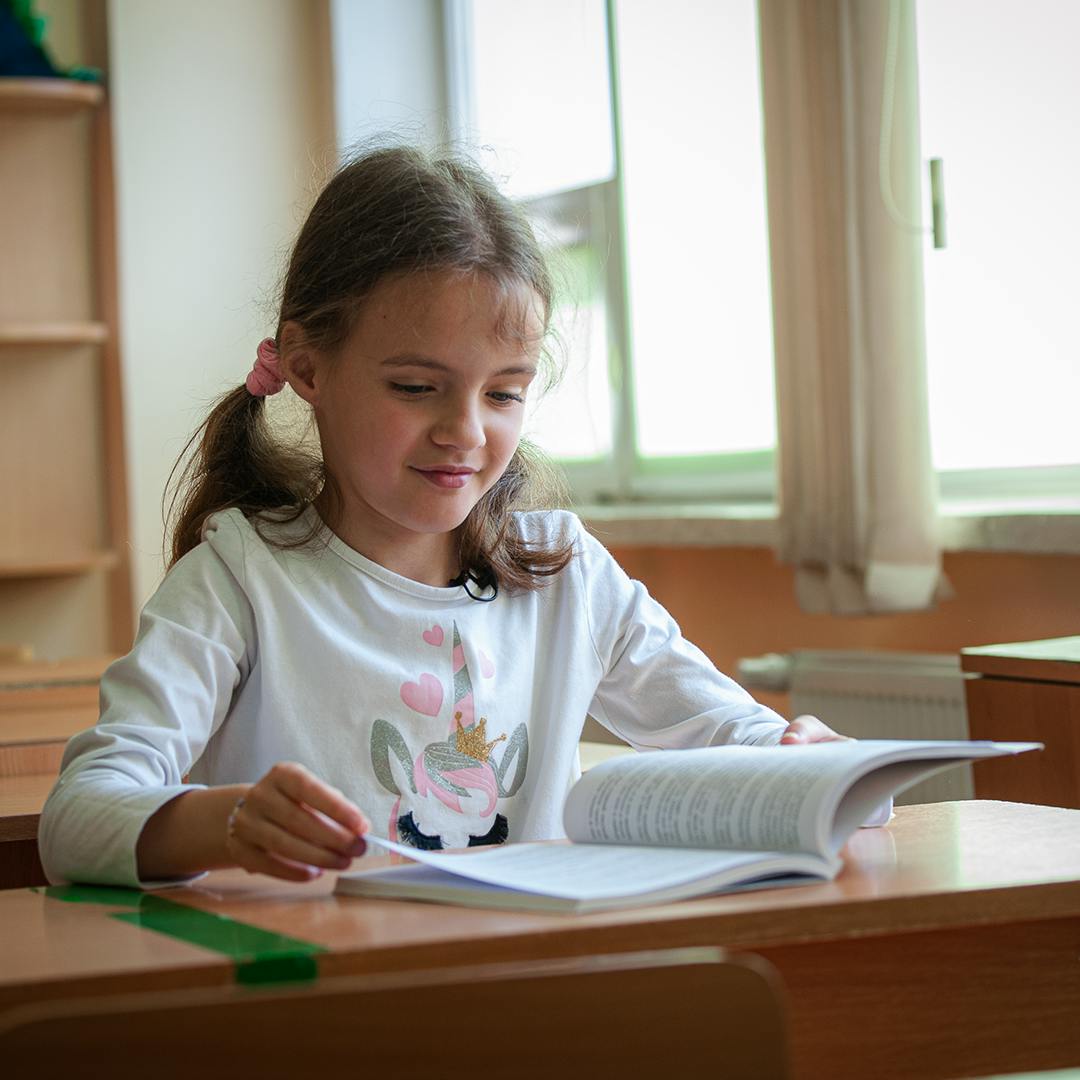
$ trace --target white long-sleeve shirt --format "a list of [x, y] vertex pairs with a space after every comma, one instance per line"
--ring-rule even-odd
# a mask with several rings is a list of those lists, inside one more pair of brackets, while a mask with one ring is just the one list
[[[640, 750], [733, 743], [776, 743], [786, 724], [779, 715], [756, 702], [683, 637], [672, 618], [568, 512], [519, 514], [520, 531], [531, 543], [572, 538], [575, 557], [539, 591], [500, 595], [491, 603], [474, 601], [462, 587], [434, 587], [400, 576], [356, 553], [327, 529], [302, 549], [270, 545], [239, 511], [230, 509], [209, 520], [201, 543], [176, 564], [143, 611], [134, 648], [102, 676], [100, 722], [69, 741], [60, 777], [43, 810], [39, 835], [41, 859], [50, 880], [138, 884], [136, 841], [147, 819], [166, 802], [193, 788], [256, 781], [277, 761], [298, 761], [360, 806], [378, 834], [429, 848], [562, 836], [561, 810], [567, 791], [580, 774], [577, 747], [586, 713]], [[263, 532], [297, 536], [317, 520], [311, 508], [292, 526], [261, 523]]]

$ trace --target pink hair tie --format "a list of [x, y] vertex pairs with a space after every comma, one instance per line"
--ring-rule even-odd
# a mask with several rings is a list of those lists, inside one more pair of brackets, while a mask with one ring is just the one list
[[245, 385], [250, 394], [256, 397], [263, 397], [278, 393], [287, 382], [280, 372], [280, 358], [274, 338], [266, 338], [257, 347], [257, 359], [252, 370], [247, 376]]

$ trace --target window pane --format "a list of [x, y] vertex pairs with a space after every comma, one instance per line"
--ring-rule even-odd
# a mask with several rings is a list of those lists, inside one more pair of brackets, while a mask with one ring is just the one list
[[603, 0], [472, 0], [472, 46], [473, 136], [478, 144], [494, 151], [483, 163], [496, 175], [506, 177], [505, 191], [516, 198], [527, 198], [608, 180], [613, 173], [605, 9]]
[[616, 4], [626, 220], [638, 444], [642, 455], [684, 455], [768, 449], [775, 445], [772, 334], [755, 0], [702, 3], [691, 0], [621, 0]]
[[[549, 454], [563, 460], [595, 460], [609, 455], [612, 449], [612, 423], [611, 394], [607, 376], [607, 331], [603, 265], [598, 252], [585, 235], [551, 252], [552, 267], [557, 285], [557, 298], [550, 349], [554, 363], [564, 371], [560, 382], [546, 393], [530, 393], [526, 435]], [[552, 227], [543, 220], [539, 227], [542, 236]]]
[[1076, 326], [1076, 253], [1080, 248], [1080, 204], [1075, 191], [1080, 166], [1080, 71], [1075, 46], [1080, 37], [1080, 5], [1073, 0], [930, 0], [917, 6], [923, 156], [943, 158], [948, 238], [945, 250], [927, 249], [925, 260], [929, 381], [934, 460], [939, 470], [1080, 463], [1080, 427], [1076, 422], [1080, 377]]

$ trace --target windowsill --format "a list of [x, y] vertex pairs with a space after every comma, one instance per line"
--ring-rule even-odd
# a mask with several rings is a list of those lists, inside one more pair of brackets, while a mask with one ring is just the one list
[[[576, 512], [605, 545], [613, 546], [773, 547], [778, 536], [774, 504], [668, 504], [582, 505]], [[1020, 502], [951, 503], [943, 505], [941, 521], [942, 544], [945, 551], [977, 551], [1080, 555], [1080, 499], [1024, 505]]]
[[771, 547], [776, 541], [775, 507], [769, 503], [746, 504], [727, 503], [715, 504], [637, 503], [617, 505], [581, 505], [575, 510], [589, 528], [606, 546], [724, 546]]

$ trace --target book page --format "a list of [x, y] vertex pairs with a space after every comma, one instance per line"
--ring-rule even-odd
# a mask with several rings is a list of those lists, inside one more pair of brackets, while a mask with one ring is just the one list
[[609, 762], [590, 770], [572, 789], [564, 813], [565, 832], [576, 842], [742, 850], [811, 851], [816, 847], [813, 814], [805, 810], [816, 792], [839, 781], [849, 769], [851, 760], [806, 753], [807, 747], [765, 747], [731, 746], [696, 750], [655, 752]]
[[831, 858], [874, 807], [896, 791], [951, 763], [1036, 749], [1040, 744], [983, 743], [924, 740], [864, 740], [777, 747], [730, 746], [642, 754], [606, 762], [590, 770], [571, 790], [563, 813], [566, 834], [576, 842], [744, 850], [805, 851]]
[[[565, 843], [522, 843], [458, 852], [424, 851], [372, 836], [371, 843], [384, 850], [392, 851], [450, 875], [518, 891], [577, 900], [598, 900], [660, 892], [705, 879], [731, 884], [771, 873], [800, 873], [827, 877], [834, 867], [810, 856], [776, 856], [769, 853], [742, 851], [710, 851], [612, 846], [577, 846]], [[360, 870], [340, 877], [362, 878], [366, 873]]]

